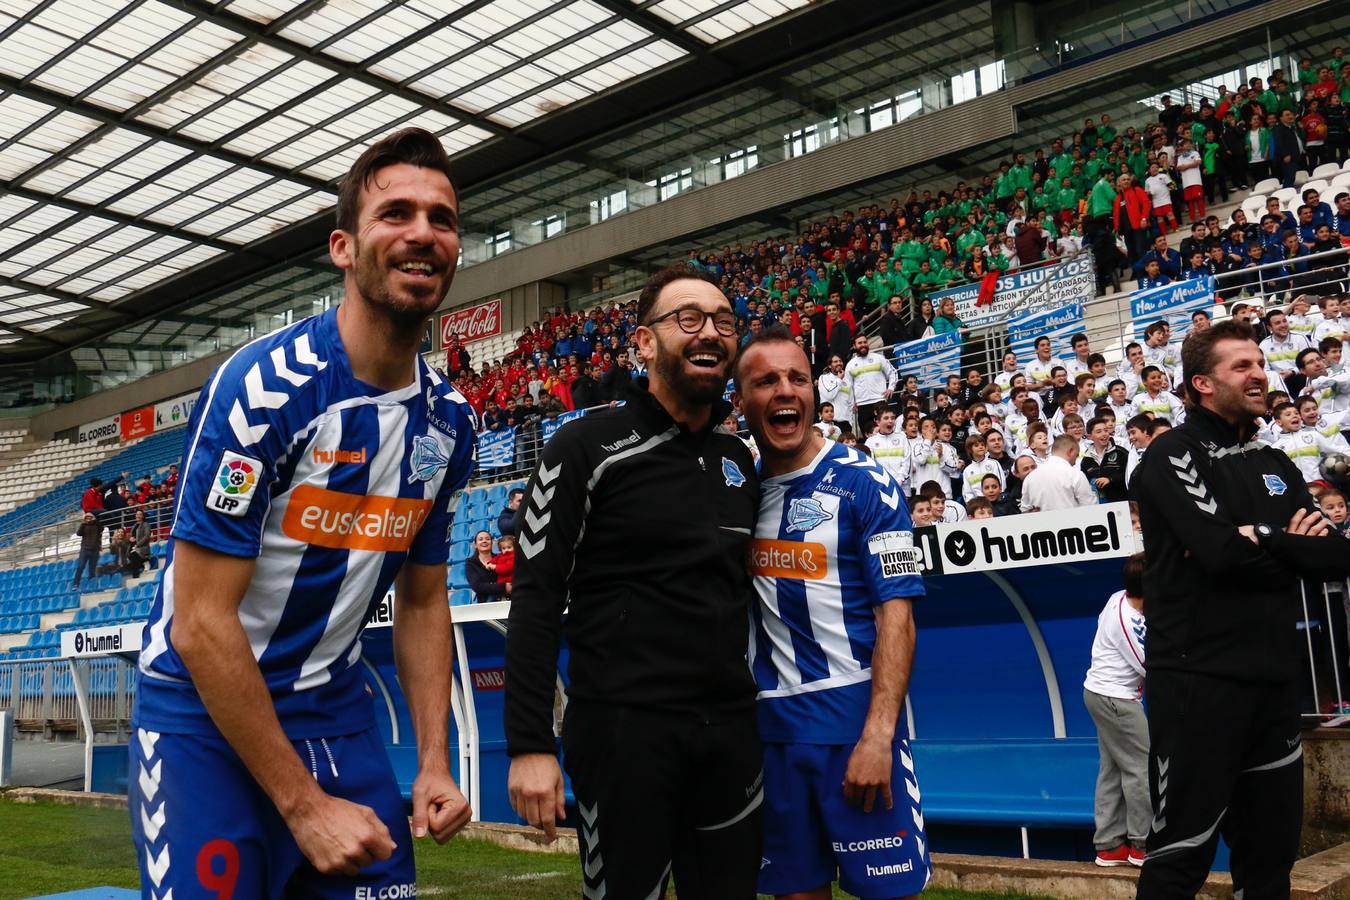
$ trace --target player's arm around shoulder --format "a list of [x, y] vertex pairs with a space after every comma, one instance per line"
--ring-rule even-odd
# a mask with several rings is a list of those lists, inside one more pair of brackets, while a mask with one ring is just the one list
[[430, 565], [408, 561], [395, 580], [395, 603], [394, 648], [399, 680], [407, 700], [418, 746], [418, 772], [412, 788], [412, 833], [417, 839], [430, 834], [439, 844], [448, 841], [469, 822], [472, 810], [451, 776], [447, 732], [453, 654], [452, 621], [447, 595], [444, 564]]
[[173, 566], [175, 608], [171, 634], [175, 648], [189, 672], [200, 697], [218, 729], [277, 808], [307, 859], [322, 873], [355, 874], [362, 868], [392, 855], [395, 846], [385, 825], [370, 808], [326, 795], [302, 763], [279, 723], [270, 695], [239, 619], [239, 606], [254, 575], [255, 559], [227, 555], [179, 538], [175, 545]]

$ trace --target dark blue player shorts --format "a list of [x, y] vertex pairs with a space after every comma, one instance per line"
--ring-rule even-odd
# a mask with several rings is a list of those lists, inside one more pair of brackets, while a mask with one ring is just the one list
[[870, 814], [844, 800], [843, 783], [853, 745], [829, 745], [766, 743], [764, 771], [764, 843], [758, 888], [761, 893], [782, 894], [814, 889], [837, 880], [843, 890], [865, 900], [886, 900], [920, 893], [930, 878], [930, 864], [918, 785], [907, 740], [897, 740], [893, 743], [892, 784], [893, 808], [888, 810], [879, 796]]
[[321, 876], [303, 856], [278, 811], [222, 736], [160, 734], [138, 727], [129, 746], [128, 800], [144, 898], [163, 900], [171, 889], [175, 900], [297, 896], [354, 900], [390, 900], [416, 896], [415, 871], [410, 831], [403, 801], [377, 729], [331, 738], [293, 741], [294, 749], [325, 793], [370, 807], [386, 825], [397, 848], [389, 860], [375, 862], [355, 876]]

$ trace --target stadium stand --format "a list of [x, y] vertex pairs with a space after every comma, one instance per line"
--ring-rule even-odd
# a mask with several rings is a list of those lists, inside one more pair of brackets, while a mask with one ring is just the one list
[[[1143, 285], [1135, 266], [1157, 230], [1152, 205], [1166, 195], [1179, 222], [1165, 233], [1168, 250], [1181, 250], [1199, 209], [1188, 205], [1175, 148], [1179, 134], [1199, 143], [1204, 210], [1226, 231], [1238, 209], [1258, 228], [1269, 198], [1295, 217], [1309, 187], [1329, 203], [1350, 187], [1350, 162], [1309, 155], [1286, 188], [1276, 177], [1255, 178], [1234, 156], [1247, 133], [1241, 123], [1264, 97], [1244, 86], [1238, 93], [1216, 89], [1192, 113], [1132, 94], [1109, 108], [1131, 112], [1113, 127], [1095, 110], [1099, 123], [998, 147], [1006, 158], [977, 170], [952, 156], [892, 195], [869, 182], [822, 214], [766, 216], [737, 244], [708, 240], [683, 260], [715, 278], [736, 310], [742, 336], [775, 322], [807, 335], [824, 300], [838, 289], [849, 331], [893, 359], [895, 337], [884, 341], [876, 316], [893, 294], [903, 299], [903, 339], [919, 339], [938, 330], [923, 301], [933, 292], [1039, 266], [1050, 273], [1085, 250], [1097, 263], [1097, 290], [1085, 298], [1083, 328], [1114, 378], [1132, 335], [1131, 295]], [[1043, 706], [1048, 667], [1068, 686], [1085, 668], [1084, 608], [1099, 606], [1099, 595], [1063, 597], [1063, 583], [1038, 583], [1039, 572], [1022, 571], [1012, 582], [1034, 608], [1019, 620], [1042, 622], [1054, 659], [1034, 659], [1002, 593], [981, 599], [989, 608], [973, 612], [956, 590], [919, 611], [924, 647], [915, 684], [921, 727], [914, 754], [923, 773], [926, 816], [931, 823], [972, 828], [1015, 828], [1028, 829], [1089, 829], [1098, 754], [1091, 724], [1075, 703], [1050, 739]], [[165, 542], [156, 542], [152, 569], [135, 578], [116, 570], [116, 555], [103, 551], [98, 575], [73, 591], [74, 520], [90, 478], [161, 481], [184, 447], [182, 428], [120, 443], [79, 444], [63, 436], [46, 442], [16, 428], [0, 432], [0, 546], [17, 565], [0, 574], [0, 708], [13, 705], [23, 731], [74, 733], [74, 682], [59, 649], [65, 631], [144, 622], [164, 572]], [[454, 346], [425, 354], [475, 406], [484, 436], [516, 430], [511, 465], [484, 469], [458, 502], [445, 581], [452, 607], [475, 603], [464, 568], [479, 530], [499, 539], [498, 516], [533, 464], [548, 419], [624, 399], [629, 374], [613, 371], [636, 326], [636, 298], [601, 289], [601, 301], [539, 309], [540, 321], [469, 344], [467, 366]], [[935, 435], [905, 436], [911, 457], [930, 461], [946, 503], [914, 503], [919, 526], [966, 516], [959, 475], [946, 465], [946, 449], [962, 467], [971, 463], [963, 436], [974, 433], [980, 399], [927, 386], [911, 393], [897, 385], [894, 407], [903, 419], [932, 419]], [[285, 321], [328, 307], [331, 277], [267, 285], [254, 317], [223, 339], [192, 320], [186, 333], [203, 356], [236, 345]], [[1253, 283], [1230, 277], [1255, 264], [1223, 245], [1224, 259], [1170, 280], [1230, 276], [1220, 302], [1204, 309], [1221, 319], [1244, 297], [1267, 309], [1287, 304], [1294, 293], [1278, 286], [1308, 272], [1297, 260]], [[124, 740], [135, 668], [119, 659], [87, 662], [97, 732]], [[1153, 163], [1161, 163], [1162, 178], [1144, 207], [1145, 228], [1120, 228], [1130, 211], [1115, 176], [1145, 180]], [[475, 676], [502, 666], [499, 634], [470, 636]], [[993, 341], [980, 355], [959, 356], [942, 375], [962, 375], [973, 362], [983, 388], [998, 373]], [[314, 181], [306, 189], [327, 190], [344, 166], [307, 169], [288, 160], [286, 175]], [[941, 667], [976, 665], [992, 666], [986, 694], [972, 707], [967, 676]], [[416, 762], [406, 738], [388, 750], [407, 794]], [[1001, 410], [989, 430], [1010, 436], [1004, 466], [1032, 454], [1012, 441], [1011, 410]], [[1011, 475], [992, 507], [999, 515], [1017, 513], [1022, 479]], [[1323, 258], [1328, 292], [1346, 291], [1341, 257]], [[500, 713], [500, 694], [487, 694], [478, 707], [481, 722]], [[154, 507], [156, 538], [163, 538], [172, 512], [166, 502]], [[242, 227], [280, 229], [286, 217], [278, 199], [272, 217]], [[504, 743], [492, 741], [493, 721], [485, 730], [484, 752], [504, 760]], [[210, 251], [235, 249], [223, 219]], [[28, 535], [60, 529], [59, 541], [43, 540], [41, 561]], [[837, 431], [830, 436], [866, 447], [869, 434]], [[1094, 591], [1116, 576], [1104, 566], [1092, 571]], [[569, 230], [589, 212], [597, 223], [596, 203], [585, 199]], [[284, 296], [290, 305], [280, 316], [261, 306]], [[1225, 105], [1244, 111], [1232, 126], [1223, 124]], [[1319, 122], [1303, 115], [1303, 137], [1316, 134]], [[373, 658], [366, 663], [391, 675], [392, 661]], [[510, 819], [495, 795], [484, 808]], [[104, 783], [125, 789], [125, 770]], [[1062, 573], [1078, 587], [1085, 569]], [[1298, 113], [1311, 112], [1296, 88]], [[1052, 418], [1050, 390], [1042, 418]]]
[[118, 449], [107, 445], [75, 445], [63, 438], [40, 446], [0, 473], [0, 528], [6, 533], [23, 526], [26, 521], [23, 516], [14, 514], [16, 509], [40, 496], [48, 496], [65, 481], [89, 466], [95, 465]]
[[[27, 503], [0, 516], [0, 546], [7, 546], [22, 537], [25, 532], [61, 521], [79, 510], [79, 499], [90, 478], [99, 478], [106, 483], [127, 474], [133, 481], [149, 474], [153, 483], [159, 483], [167, 466], [179, 460], [185, 433], [181, 428], [159, 433], [121, 445], [85, 445], [72, 448], [64, 441], [55, 449], [43, 454], [42, 459], [18, 464], [3, 474], [18, 478], [20, 472], [52, 471], [55, 466], [65, 465], [60, 482], [49, 475], [48, 488], [40, 493], [34, 491]], [[47, 460], [69, 458], [73, 463], [52, 463]]]

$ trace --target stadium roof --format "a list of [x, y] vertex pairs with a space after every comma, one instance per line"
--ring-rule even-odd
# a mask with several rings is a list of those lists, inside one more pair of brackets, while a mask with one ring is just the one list
[[[319, 250], [330, 226], [323, 214], [335, 204], [335, 182], [367, 144], [396, 128], [413, 123], [436, 132], [452, 155], [464, 189], [546, 159], [557, 160], [574, 143], [847, 36], [886, 17], [885, 4], [838, 0], [158, 0], [0, 0], [0, 364], [11, 366], [44, 358], [195, 301], [209, 290]], [[592, 166], [597, 160], [580, 152], [571, 158]]]

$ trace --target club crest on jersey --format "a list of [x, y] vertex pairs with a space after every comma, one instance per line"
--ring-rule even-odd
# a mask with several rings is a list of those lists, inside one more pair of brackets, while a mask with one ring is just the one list
[[234, 517], [244, 516], [248, 511], [262, 471], [262, 463], [258, 460], [226, 450], [222, 455], [220, 463], [206, 499], [206, 507], [215, 512]]
[[1268, 492], [1269, 496], [1281, 496], [1287, 491], [1287, 485], [1279, 476], [1271, 474], [1262, 474], [1264, 485]]
[[435, 438], [427, 435], [414, 436], [410, 464], [412, 471], [408, 479], [409, 483], [430, 481], [442, 468], [448, 466], [448, 457], [444, 454]]
[[745, 477], [735, 462], [723, 456], [721, 470], [727, 486], [732, 487], [741, 487], [747, 482]]
[[805, 533], [832, 519], [834, 515], [825, 509], [818, 499], [812, 498], [798, 498], [791, 501], [787, 515], [787, 533], [800, 532]]

